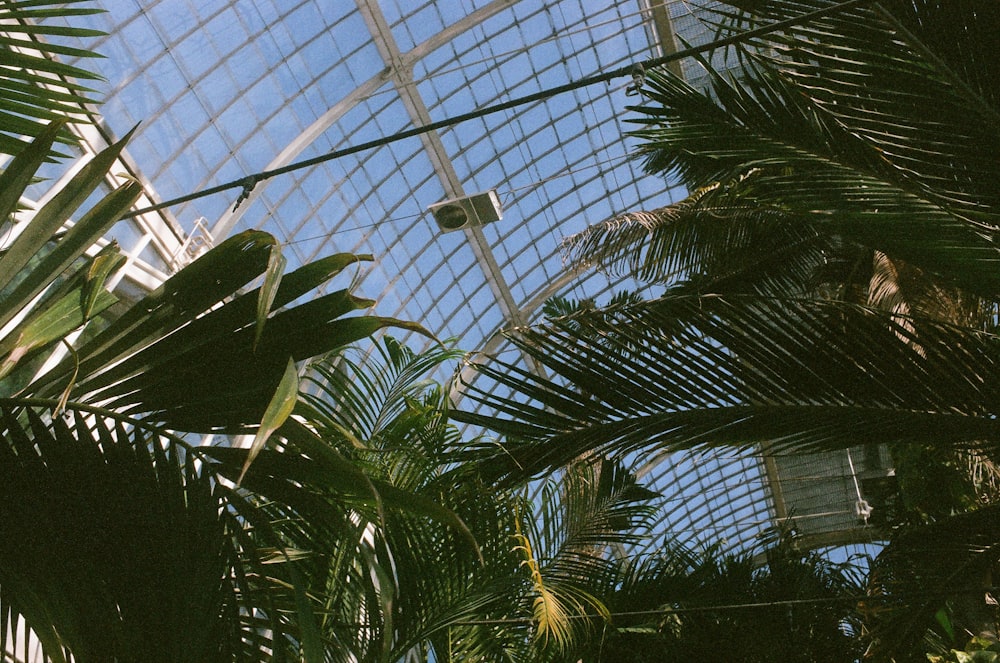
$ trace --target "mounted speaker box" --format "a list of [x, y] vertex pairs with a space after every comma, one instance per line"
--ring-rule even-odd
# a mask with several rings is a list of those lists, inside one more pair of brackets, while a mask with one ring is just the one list
[[502, 210], [500, 202], [494, 189], [486, 192], [474, 194], [459, 198], [445, 200], [431, 205], [428, 208], [442, 232], [450, 232], [476, 226], [480, 226], [502, 219]]

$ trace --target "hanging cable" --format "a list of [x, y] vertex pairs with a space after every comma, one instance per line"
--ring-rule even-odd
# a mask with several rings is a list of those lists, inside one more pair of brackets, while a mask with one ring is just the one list
[[[613, 618], [656, 616], [663, 615], [728, 611], [782, 607], [841, 604], [860, 604], [871, 605], [883, 602], [894, 603], [899, 599], [891, 595], [864, 594], [843, 596], [780, 600], [744, 603], [736, 603], [694, 606], [673, 606], [647, 610], [611, 612], [605, 616]], [[939, 591], [926, 591], [907, 594], [909, 599], [946, 599], [955, 595], [989, 593], [993, 592], [998, 588], [991, 586], [958, 588]], [[476, 619], [457, 621], [453, 625], [460, 626], [493, 625], [529, 625], [534, 623], [535, 617], [513, 617], [512, 618]], [[588, 620], [600, 617], [593, 614], [571, 614], [566, 617], [572, 620]]]
[[864, 497], [859, 483], [857, 473], [853, 461], [850, 448], [847, 448], [846, 450], [849, 467], [857, 498], [855, 509], [856, 515], [863, 520], [867, 526], [873, 509]]
[[312, 158], [296, 162], [280, 168], [264, 171], [159, 203], [122, 215], [120, 219], [131, 218], [233, 189], [245, 190], [248, 180], [252, 180], [255, 184], [271, 178], [400, 141], [521, 106], [548, 99], [561, 94], [592, 85], [609, 82], [617, 78], [627, 77], [635, 83], [634, 73], [640, 68], [644, 71], [687, 57], [722, 47], [739, 43], [860, 5], [869, 3], [874, 0], [846, 0], [837, 4], [712, 41], [702, 45], [679, 50], [664, 56], [633, 64], [490, 106], [353, 146], [334, 151]]

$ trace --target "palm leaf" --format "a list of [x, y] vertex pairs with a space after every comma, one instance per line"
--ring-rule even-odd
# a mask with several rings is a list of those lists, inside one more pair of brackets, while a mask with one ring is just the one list
[[[1000, 146], [1000, 100], [996, 88], [1000, 74], [994, 55], [1000, 13], [994, 3], [980, 0], [961, 0], [944, 7], [935, 2], [894, 0], [831, 15], [761, 42], [775, 52], [772, 61], [813, 103], [876, 151], [893, 171], [897, 181], [967, 221], [995, 229], [999, 195], [990, 183], [996, 175], [995, 153]], [[762, 19], [796, 10], [829, 5], [823, 0], [795, 3], [780, 0], [754, 4], [753, 13]], [[827, 37], [836, 33], [836, 42]]]
[[595, 459], [576, 463], [563, 477], [547, 481], [534, 499], [509, 502], [506, 516], [500, 523], [508, 541], [494, 537], [495, 547], [483, 551], [488, 564], [471, 578], [475, 587], [493, 592], [495, 598], [477, 618], [452, 626], [450, 643], [459, 643], [457, 660], [467, 660], [471, 655], [487, 661], [526, 660], [577, 660], [576, 652], [586, 650], [610, 618], [604, 603], [619, 565], [617, 557], [605, 554], [610, 546], [634, 542], [640, 532], [650, 527], [652, 493], [638, 486], [631, 474], [617, 464]]
[[384, 432], [434, 390], [435, 383], [427, 377], [428, 373], [460, 358], [463, 352], [439, 346], [416, 353], [400, 344], [390, 336], [385, 336], [373, 356], [363, 356], [357, 348], [312, 362], [304, 380], [310, 393], [305, 394], [299, 412], [322, 430], [329, 439], [348, 437], [350, 443], [367, 447], [377, 447], [400, 439], [393, 436], [382, 437]]
[[[648, 494], [627, 472], [608, 463], [582, 466], [572, 479], [552, 484], [537, 511], [518, 493], [496, 490], [459, 465], [445, 471], [461, 447], [447, 418], [443, 391], [426, 376], [458, 353], [437, 346], [416, 354], [387, 338], [376, 354], [353, 352], [317, 361], [306, 380], [313, 384], [296, 414], [368, 474], [367, 484], [381, 495], [381, 509], [353, 502], [356, 537], [335, 545], [336, 553], [316, 560], [316, 578], [323, 578], [330, 614], [323, 624], [327, 637], [358, 657], [390, 661], [412, 656], [432, 656], [437, 660], [509, 661], [552, 656], [560, 648], [577, 647], [601, 614], [599, 597], [592, 591], [591, 580], [602, 579], [612, 564], [599, 553], [613, 543], [630, 543], [649, 517]], [[444, 519], [429, 519], [408, 506], [402, 489], [413, 492], [414, 500], [430, 498], [457, 514], [478, 544], [472, 547], [459, 529]], [[541, 583], [533, 582], [512, 542], [515, 514], [521, 514], [523, 530], [537, 547]], [[281, 472], [337, 505], [344, 491], [311, 472]], [[248, 473], [245, 486], [282, 503], [294, 504], [258, 482], [277, 455], [265, 450]], [[309, 537], [296, 525], [287, 529], [293, 547], [305, 545]], [[301, 512], [298, 521], [312, 528], [330, 518]], [[549, 639], [534, 640], [533, 614]], [[362, 497], [364, 481], [344, 482]], [[313, 459], [325, 453], [316, 446], [304, 450]]]
[[[91, 160], [32, 217], [0, 259], [0, 288], [8, 288], [16, 278], [21, 281], [4, 299], [1, 321], [6, 324], [36, 295], [109, 229], [138, 197], [141, 189], [135, 182], [130, 182], [102, 199], [65, 233], [64, 237], [49, 250], [45, 250], [55, 236], [104, 181], [105, 177], [127, 141], [128, 137], [101, 151]], [[30, 161], [12, 163], [10, 167], [16, 169], [12, 176], [20, 186], [26, 186], [25, 178], [17, 173], [22, 169], [37, 165], [37, 158]], [[47, 151], [52, 136], [50, 131], [33, 150], [37, 152]], [[25, 275], [25, 268], [41, 254], [45, 257]]]
[[[0, 576], [0, 611], [6, 615], [16, 640], [20, 623], [33, 630], [51, 660], [61, 660], [66, 650], [78, 661], [141, 658], [155, 661], [210, 660], [270, 660], [271, 652], [283, 646], [286, 619], [281, 610], [261, 611], [269, 606], [260, 597], [269, 593], [259, 550], [248, 548], [236, 533], [245, 527], [231, 507], [230, 492], [176, 440], [116, 417], [69, 405], [69, 419], [49, 418], [43, 409], [8, 399], [0, 405], [2, 424], [0, 502], [3, 506]], [[269, 615], [266, 632], [255, 618]]]
[[871, 572], [870, 593], [873, 599], [866, 605], [872, 630], [873, 656], [885, 656], [909, 652], [919, 655], [923, 650], [929, 633], [939, 630], [936, 615], [951, 606], [954, 629], [975, 632], [985, 623], [992, 623], [994, 610], [986, 601], [993, 591], [992, 574], [1000, 559], [1000, 544], [996, 536], [999, 513], [995, 504], [949, 518], [943, 521], [896, 532], [883, 554], [876, 559]]
[[[547, 483], [540, 492], [537, 510], [540, 516], [535, 520], [543, 525], [543, 529], [535, 534], [544, 543], [548, 558], [564, 556], [570, 559], [577, 554], [587, 559], [595, 555], [602, 556], [606, 547], [614, 545], [625, 546], [641, 542], [657, 510], [651, 503], [659, 495], [641, 486], [627, 468], [606, 459], [595, 458], [581, 460], [569, 467], [562, 481]], [[557, 571], [560, 567], [560, 562], [556, 561], [551, 568]], [[566, 578], [572, 578], [575, 574], [566, 574]]]
[[560, 247], [577, 269], [595, 265], [615, 275], [630, 275], [648, 282], [668, 283], [684, 277], [698, 280], [701, 287], [714, 292], [757, 292], [773, 294], [805, 291], [814, 286], [818, 267], [825, 262], [833, 244], [830, 237], [814, 227], [812, 217], [796, 218], [779, 208], [760, 206], [712, 194], [721, 186], [717, 184], [694, 193], [683, 201], [647, 212], [641, 211], [623, 214], [564, 239]]
[[[14, 391], [30, 379], [30, 371], [38, 369], [27, 360], [51, 351], [71, 332], [90, 323], [96, 315], [118, 300], [104, 288], [105, 281], [122, 263], [117, 254], [117, 246], [112, 243], [92, 258], [85, 258], [85, 254], [134, 202], [141, 188], [133, 181], [125, 184], [101, 199], [72, 223], [81, 203], [101, 185], [111, 164], [125, 145], [120, 141], [96, 155], [29, 220], [14, 225], [14, 240], [0, 258], [0, 324], [8, 325], [7, 335], [0, 341], [1, 373], [6, 376], [13, 370], [28, 374], [6, 382], [5, 391]], [[57, 124], [50, 127], [14, 158], [0, 177], [3, 194], [0, 198], [0, 213], [11, 216], [36, 170], [48, 155], [59, 130]]]
[[[909, 67], [934, 80], [952, 80], [956, 66], [944, 66], [920, 39], [935, 32], [939, 20], [943, 31], [996, 34], [995, 11], [972, 2], [963, 4], [955, 21], [923, 3], [893, 3], [889, 14], [862, 5], [758, 41], [759, 51], [779, 55], [748, 53], [738, 82], [710, 69], [711, 94], [702, 93], [665, 72], [651, 72], [644, 91], [650, 102], [639, 108], [639, 152], [652, 172], [676, 172], [689, 187], [717, 187], [742, 209], [773, 211], [830, 236], [837, 235], [906, 261], [989, 297], [998, 290], [994, 228], [989, 205], [995, 195], [996, 163], [982, 154], [993, 154], [1000, 135], [983, 100], [961, 95], [953, 102], [980, 109], [976, 129], [971, 129], [966, 113], [947, 111], [940, 122], [926, 78], [900, 76], [899, 67]], [[768, 20], [832, 4], [817, 0], [804, 3], [778, 2], [754, 3]], [[841, 76], [865, 81], [865, 95], [836, 88]], [[921, 31], [895, 40], [899, 21], [922, 20]], [[967, 54], [975, 63], [981, 59], [976, 46]], [[926, 103], [913, 103], [918, 85]], [[928, 160], [926, 169], [914, 164], [919, 157]], [[851, 116], [847, 112], [861, 103], [863, 107]]]
[[[305, 381], [310, 386], [294, 416], [309, 427], [289, 423], [276, 433], [288, 439], [281, 448], [263, 450], [248, 471], [242, 485], [267, 500], [266, 509], [290, 548], [306, 551], [310, 593], [323, 597], [323, 611], [319, 626], [339, 660], [361, 659], [394, 661], [427, 646], [458, 620], [471, 618], [498, 602], [497, 593], [471, 579], [485, 581], [479, 545], [497, 546], [497, 500], [472, 485], [446, 485], [440, 477], [444, 449], [456, 445], [456, 432], [443, 415], [444, 397], [441, 387], [426, 376], [459, 353], [437, 346], [416, 354], [387, 337], [375, 356], [365, 356], [359, 348], [349, 348], [313, 363]], [[204, 451], [226, 476], [236, 476], [248, 452], [242, 449], [213, 449]]]
[[[77, 350], [78, 358], [69, 358], [28, 388], [29, 393], [49, 397], [67, 388], [74, 373], [80, 375], [72, 385], [73, 399], [99, 403], [127, 412], [144, 413], [179, 430], [240, 432], [259, 424], [290, 360], [302, 361], [345, 343], [355, 342], [391, 325], [426, 333], [419, 325], [377, 316], [343, 317], [351, 312], [371, 306], [371, 301], [358, 298], [345, 290], [334, 291], [297, 306], [273, 312], [257, 342], [258, 290], [238, 293], [243, 286], [266, 271], [274, 240], [264, 232], [248, 231], [229, 238], [170, 279]], [[338, 254], [284, 276], [273, 298], [276, 310], [322, 284], [364, 256]], [[198, 399], [191, 399], [190, 384], [198, 384], [202, 392]]]
[[[13, 0], [0, 4], [0, 21], [4, 26], [0, 43], [0, 153], [16, 155], [27, 146], [22, 137], [33, 138], [42, 134], [51, 121], [65, 118], [77, 123], [91, 122], [85, 106], [95, 101], [88, 95], [93, 91], [76, 81], [100, 80], [99, 76], [85, 69], [60, 63], [58, 56], [85, 58], [98, 57], [88, 50], [69, 47], [57, 42], [62, 37], [87, 38], [98, 36], [103, 33], [82, 28], [54, 26], [45, 23], [45, 19], [59, 19], [98, 13], [96, 9], [79, 6], [83, 0], [67, 2], [26, 2]], [[74, 136], [60, 124], [59, 139], [64, 142], [75, 142]]]
[[618, 565], [618, 556], [609, 552], [611, 547], [637, 543], [649, 529], [656, 509], [650, 502], [657, 495], [640, 486], [631, 473], [618, 464], [602, 459], [584, 459], [568, 468], [562, 480], [546, 482], [541, 491], [526, 531], [532, 534], [523, 540], [536, 542], [533, 551], [535, 596], [532, 604], [538, 637], [548, 647], [564, 652], [587, 642], [597, 624], [611, 620], [602, 596], [606, 578], [613, 575]]
[[633, 450], [686, 449], [723, 445], [747, 449], [767, 440], [780, 449], [803, 451], [840, 449], [861, 443], [903, 441], [942, 445], [995, 445], [998, 440], [993, 401], [998, 388], [993, 369], [1000, 348], [994, 335], [922, 320], [917, 327], [886, 313], [856, 306], [826, 302], [713, 297], [671, 297], [575, 320], [586, 332], [556, 324], [518, 331], [511, 340], [551, 372], [547, 380], [500, 360], [476, 366], [477, 371], [529, 398], [506, 398], [467, 388], [473, 401], [494, 409], [495, 416], [465, 410], [453, 413], [457, 420], [485, 426], [511, 437], [499, 451], [484, 446], [482, 470], [490, 476], [512, 479], [554, 469], [587, 452], [622, 454]]

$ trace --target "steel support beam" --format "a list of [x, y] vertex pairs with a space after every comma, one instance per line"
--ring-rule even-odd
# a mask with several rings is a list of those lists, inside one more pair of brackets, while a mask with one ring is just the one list
[[[387, 83], [392, 82], [397, 75], [395, 67], [387, 66], [387, 68], [361, 85], [329, 109], [286, 146], [263, 170], [270, 171], [291, 164], [312, 143], [359, 103], [376, 92]], [[458, 21], [404, 54], [395, 49], [397, 65], [401, 71], [412, 71], [414, 65], [428, 54], [450, 42], [459, 35], [514, 4], [517, 0], [495, 0], [487, 5]], [[212, 227], [211, 234], [216, 238], [226, 237], [251, 204], [260, 196], [266, 186], [267, 181], [259, 183], [237, 209], [226, 212]], [[373, 37], [378, 43], [378, 38], [373, 31]]]

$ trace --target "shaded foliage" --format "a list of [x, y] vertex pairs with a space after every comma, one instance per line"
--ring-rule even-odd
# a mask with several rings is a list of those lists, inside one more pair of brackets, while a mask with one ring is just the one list
[[[502, 453], [482, 447], [482, 468], [491, 476], [510, 482], [552, 471], [582, 454], [734, 447], [748, 450], [765, 441], [787, 451], [832, 450], [866, 442], [893, 444], [913, 522], [931, 521], [911, 536], [900, 533], [877, 564], [878, 597], [888, 605], [869, 613], [873, 660], [920, 659], [925, 647], [945, 653], [991, 622], [980, 596], [978, 610], [957, 609], [969, 582], [983, 591], [997, 558], [989, 506], [954, 518], [953, 512], [991, 502], [984, 481], [958, 477], [961, 466], [991, 467], [997, 453], [996, 386], [997, 231], [1000, 227], [997, 149], [1000, 145], [1000, 68], [994, 55], [1000, 20], [996, 3], [980, 0], [853, 3], [837, 9], [834, 0], [732, 0], [716, 8], [715, 26], [724, 35], [821, 10], [833, 10], [732, 48], [742, 67], [738, 77], [713, 70], [705, 58], [709, 91], [698, 90], [664, 70], [647, 73], [643, 104], [635, 109], [637, 152], [648, 172], [678, 177], [692, 193], [688, 199], [651, 212], [632, 212], [590, 229], [565, 243], [574, 260], [672, 286], [665, 297], [638, 305], [614, 307], [512, 332], [513, 343], [545, 366], [549, 377], [541, 378], [499, 360], [476, 369], [515, 392], [511, 398], [467, 387], [473, 401], [494, 411], [462, 411], [456, 417], [509, 435]], [[929, 458], [940, 473], [914, 481]]]

